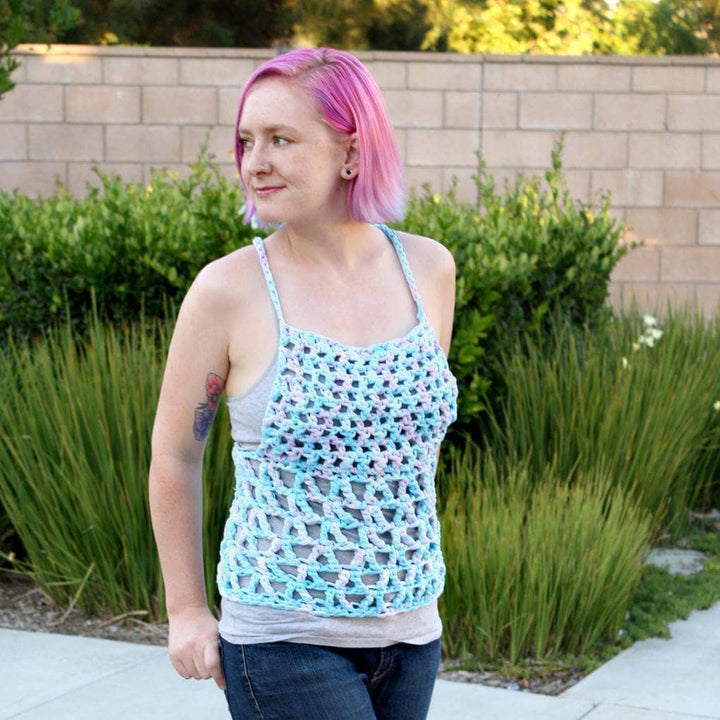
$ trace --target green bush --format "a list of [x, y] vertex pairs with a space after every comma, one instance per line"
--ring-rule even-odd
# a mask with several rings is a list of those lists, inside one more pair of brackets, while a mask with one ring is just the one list
[[470, 655], [480, 661], [517, 663], [522, 660], [586, 652], [600, 639], [614, 639], [640, 580], [642, 558], [650, 538], [648, 516], [614, 484], [610, 474], [578, 471], [581, 476], [572, 487], [550, 465], [538, 476], [530, 464], [513, 459], [498, 463], [493, 453], [469, 444], [465, 449], [452, 448], [442, 484], [441, 522], [447, 571], [445, 590], [440, 602], [445, 631], [443, 640], [446, 653], [455, 658]]
[[166, 317], [169, 306], [178, 306], [196, 273], [204, 264], [248, 242], [255, 233], [237, 214], [244, 198], [238, 182], [228, 181], [204, 154], [185, 179], [166, 171], [154, 171], [149, 185], [123, 182], [119, 177], [100, 173], [101, 188], [93, 188], [85, 199], [77, 200], [60, 186], [54, 196], [36, 201], [16, 193], [0, 193], [0, 336], [30, 337], [69, 318], [81, 331], [93, 301], [101, 318], [117, 323], [139, 318], [141, 314], [149, 318]]
[[[237, 212], [244, 201], [239, 183], [226, 180], [203, 153], [186, 180], [165, 172], [155, 172], [150, 185], [123, 182], [117, 177], [100, 174], [102, 185], [80, 201], [61, 189], [50, 199], [35, 201], [17, 194], [0, 193], [0, 327], [18, 336], [32, 336], [67, 318], [81, 331], [93, 298], [101, 319], [117, 323], [139, 317], [162, 318], [179, 303], [196, 273], [208, 262], [248, 242], [257, 232], [243, 224]], [[559, 142], [544, 180], [522, 177], [501, 195], [482, 165], [476, 181], [480, 200], [476, 206], [459, 205], [452, 190], [446, 197], [427, 192], [410, 200], [404, 229], [436, 238], [452, 251], [458, 268], [455, 329], [450, 361], [461, 388], [459, 420], [453, 432], [477, 430], [486, 404], [499, 390], [499, 351], [520, 334], [542, 331], [551, 312], [560, 310], [575, 323], [598, 322], [603, 315], [610, 273], [622, 253], [617, 244], [622, 227], [610, 217], [607, 197], [597, 209], [573, 202], [562, 178]]]
[[406, 230], [438, 239], [451, 250], [457, 265], [456, 319], [449, 361], [460, 385], [459, 418], [453, 433], [468, 431], [476, 437], [481, 434], [482, 411], [501, 393], [501, 351], [521, 336], [541, 337], [553, 315], [561, 314], [575, 325], [598, 324], [606, 317], [609, 275], [625, 250], [617, 245], [623, 227], [611, 217], [608, 196], [602, 198], [598, 209], [572, 200], [563, 178], [561, 162], [562, 142], [557, 143], [552, 155], [552, 168], [545, 174], [545, 188], [540, 177], [521, 177], [501, 194], [482, 163], [476, 181], [479, 202], [474, 206], [458, 204], [452, 190], [444, 197], [428, 191], [410, 201], [406, 220], [402, 224]]

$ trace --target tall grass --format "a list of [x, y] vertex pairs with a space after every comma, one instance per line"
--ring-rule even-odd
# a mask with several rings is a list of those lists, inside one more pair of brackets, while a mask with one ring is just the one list
[[563, 653], [582, 653], [602, 638], [613, 638], [623, 621], [632, 594], [640, 580], [641, 558], [650, 541], [650, 524], [646, 515], [615, 486], [607, 473], [583, 477], [572, 487], [562, 480], [553, 468], [547, 468], [536, 478], [529, 463], [513, 461], [498, 463], [492, 453], [470, 444], [463, 450], [452, 449], [448, 468], [441, 517], [447, 572], [446, 588], [440, 602], [445, 629], [444, 649], [451, 657], [473, 656], [478, 659], [515, 664], [529, 657], [538, 659]]
[[[164, 613], [161, 575], [150, 524], [147, 495], [147, 478], [150, 456], [150, 435], [169, 336], [169, 325], [161, 323], [116, 329], [94, 322], [87, 339], [80, 343], [69, 328], [52, 334], [32, 345], [10, 345], [0, 360], [0, 377], [5, 396], [0, 408], [0, 491], [9, 517], [23, 542], [32, 576], [59, 603], [74, 601], [85, 611], [121, 613], [141, 609], [160, 617]], [[214, 430], [207, 457], [215, 463], [206, 485], [206, 563], [209, 577], [213, 576], [220, 530], [217, 518], [228, 501], [228, 480], [221, 459], [227, 447]]]
[[559, 322], [544, 347], [525, 342], [509, 350], [504, 359], [506, 394], [501, 415], [486, 441], [516, 460], [527, 459], [533, 475], [539, 478], [550, 463], [561, 477], [573, 480], [581, 474], [605, 474], [640, 501], [656, 520], [656, 528], [680, 530], [687, 510], [709, 496], [719, 463], [718, 432], [720, 413], [713, 408], [720, 395], [720, 322], [692, 319], [686, 311], [670, 315], [662, 322], [662, 336], [650, 346], [637, 341], [649, 330], [640, 317], [626, 318], [593, 333], [579, 331]]

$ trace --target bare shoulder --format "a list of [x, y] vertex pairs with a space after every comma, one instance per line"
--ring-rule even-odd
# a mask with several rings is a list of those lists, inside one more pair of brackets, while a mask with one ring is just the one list
[[401, 238], [410, 262], [415, 272], [419, 272], [427, 277], [440, 281], [455, 278], [455, 261], [450, 251], [439, 242], [431, 238], [404, 232], [397, 232], [398, 236]]
[[440, 344], [446, 355], [449, 351], [453, 323], [455, 300], [455, 261], [449, 250], [436, 240], [426, 237], [403, 232], [398, 234], [403, 244], [421, 296], [426, 313], [434, 329]]
[[185, 298], [183, 305], [200, 312], [212, 311], [213, 314], [234, 308], [242, 307], [243, 301], [257, 291], [258, 274], [262, 278], [256, 252], [252, 246], [245, 246], [211, 262], [202, 268], [194, 280]]

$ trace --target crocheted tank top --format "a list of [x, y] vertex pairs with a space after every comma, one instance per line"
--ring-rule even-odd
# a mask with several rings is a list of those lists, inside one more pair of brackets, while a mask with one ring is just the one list
[[219, 551], [218, 582], [221, 595], [236, 602], [343, 617], [383, 616], [424, 606], [442, 592], [445, 570], [441, 550], [434, 481], [437, 449], [456, 413], [457, 385], [425, 312], [402, 244], [390, 227], [379, 226], [394, 246], [417, 309], [417, 323], [404, 337], [363, 347], [346, 345], [310, 331], [289, 326], [284, 320], [279, 297], [261, 239], [254, 240], [279, 325], [278, 365], [262, 427], [262, 441], [257, 449], [232, 448], [237, 486]]

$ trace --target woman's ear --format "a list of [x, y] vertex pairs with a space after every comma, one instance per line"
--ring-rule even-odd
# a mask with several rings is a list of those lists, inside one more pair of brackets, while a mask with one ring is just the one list
[[353, 179], [357, 174], [359, 166], [359, 151], [358, 147], [357, 134], [354, 133], [345, 140], [345, 154], [344, 161], [341, 172], [341, 176], [345, 179]]

